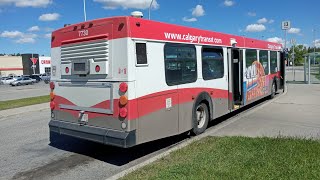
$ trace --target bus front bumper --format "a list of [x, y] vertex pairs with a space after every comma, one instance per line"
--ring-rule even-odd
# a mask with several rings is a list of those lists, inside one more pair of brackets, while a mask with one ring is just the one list
[[[102, 128], [85, 125], [82, 125], [63, 121], [55, 120], [51, 120], [49, 123], [50, 136], [51, 132], [55, 133], [59, 135], [65, 135], [74, 137], [87, 140], [96, 142], [108, 145], [116, 146], [126, 148], [136, 145], [136, 132], [135, 130], [128, 132]], [[51, 141], [51, 136], [50, 139]]]

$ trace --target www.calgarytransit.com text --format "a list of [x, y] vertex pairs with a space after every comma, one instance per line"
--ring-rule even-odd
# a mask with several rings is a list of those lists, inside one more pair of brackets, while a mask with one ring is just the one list
[[222, 44], [222, 39], [211, 37], [204, 37], [200, 35], [201, 36], [196, 36], [188, 34], [182, 34], [170, 33], [164, 32], [165, 38], [171, 40], [177, 40], [190, 41], [192, 43], [196, 42], [197, 43], [209, 43]]

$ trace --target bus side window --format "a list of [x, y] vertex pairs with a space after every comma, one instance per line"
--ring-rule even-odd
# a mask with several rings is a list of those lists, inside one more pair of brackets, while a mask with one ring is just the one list
[[268, 75], [269, 73], [269, 71], [268, 58], [269, 60], [268, 55], [268, 51], [262, 50], [260, 50], [259, 55], [259, 59], [262, 66], [263, 66], [265, 75]]
[[252, 79], [256, 77], [257, 75], [256, 66], [254, 64], [255, 61], [257, 61], [257, 50], [253, 49], [247, 49], [245, 53], [246, 63], [246, 78], [248, 79]]
[[270, 51], [270, 66], [271, 72], [272, 74], [277, 72], [277, 68], [278, 70], [277, 65], [277, 52], [273, 51]]
[[224, 65], [223, 52], [222, 48], [216, 48], [208, 47], [204, 47], [202, 50], [202, 72], [203, 78], [204, 80], [208, 80], [222, 78], [224, 75]]
[[166, 43], [164, 50], [165, 72], [166, 82], [168, 86], [190, 83], [195, 82], [197, 79], [197, 68], [196, 49], [194, 45], [186, 44], [185, 44]]
[[146, 65], [148, 64], [147, 59], [147, 54], [146, 43], [136, 43], [136, 57], [137, 59], [136, 64], [139, 65]]

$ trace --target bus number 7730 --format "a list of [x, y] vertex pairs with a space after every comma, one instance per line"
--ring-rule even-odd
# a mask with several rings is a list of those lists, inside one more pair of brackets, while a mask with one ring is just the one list
[[80, 30], [82, 31], [78, 31], [79, 35], [79, 37], [89, 36], [87, 35], [89, 35], [89, 31], [87, 30]]

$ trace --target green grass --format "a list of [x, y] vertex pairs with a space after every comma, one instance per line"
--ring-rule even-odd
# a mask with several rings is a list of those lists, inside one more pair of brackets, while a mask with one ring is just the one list
[[186, 179], [278, 179], [320, 179], [320, 141], [286, 138], [257, 138], [235, 137], [208, 137], [200, 141], [195, 142], [188, 146], [172, 153], [171, 154], [124, 177], [123, 179]]
[[44, 95], [46, 96], [42, 96], [27, 98], [12, 100], [4, 101], [0, 101], [0, 110], [2, 110], [14, 108], [26, 106], [37, 104], [49, 102], [50, 100], [50, 96], [48, 95]]

